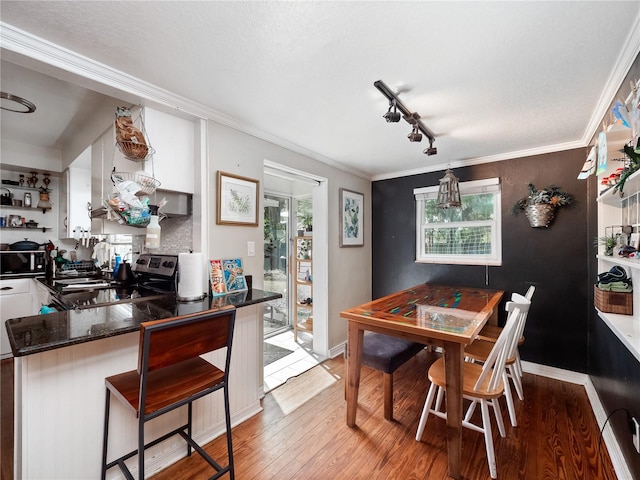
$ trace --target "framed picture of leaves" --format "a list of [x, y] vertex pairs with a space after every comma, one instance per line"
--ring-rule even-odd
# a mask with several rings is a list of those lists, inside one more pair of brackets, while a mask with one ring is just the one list
[[217, 173], [217, 193], [216, 224], [227, 225], [258, 226], [258, 208], [259, 182], [260, 181], [219, 171]]
[[364, 194], [341, 188], [340, 191], [340, 247], [359, 247], [364, 245]]

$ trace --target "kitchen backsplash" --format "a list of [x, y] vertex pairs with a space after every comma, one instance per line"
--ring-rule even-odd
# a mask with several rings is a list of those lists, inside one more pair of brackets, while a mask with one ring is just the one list
[[[165, 254], [175, 254], [183, 252], [188, 252], [192, 249], [193, 227], [193, 223], [192, 216], [184, 217], [166, 218], [160, 222], [161, 232], [161, 243], [159, 249], [154, 249], [152, 253]], [[145, 235], [136, 235], [133, 239], [133, 252], [145, 252], [144, 244]]]

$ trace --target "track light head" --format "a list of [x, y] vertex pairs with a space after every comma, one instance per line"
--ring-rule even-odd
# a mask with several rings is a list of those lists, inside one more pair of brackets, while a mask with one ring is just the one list
[[[388, 112], [383, 115], [383, 116], [387, 122], [388, 123], [395, 123], [399, 122], [401, 118], [401, 113], [397, 112], [395, 99], [394, 100], [390, 102]], [[391, 111], [392, 109], [393, 107], [393, 112]]]
[[433, 140], [431, 139], [429, 139], [429, 147], [422, 152], [429, 156], [436, 155], [437, 153], [437, 148], [435, 147], [433, 147]]
[[421, 142], [422, 138], [422, 134], [420, 132], [417, 124], [414, 124], [411, 133], [408, 134], [408, 138], [410, 142]]

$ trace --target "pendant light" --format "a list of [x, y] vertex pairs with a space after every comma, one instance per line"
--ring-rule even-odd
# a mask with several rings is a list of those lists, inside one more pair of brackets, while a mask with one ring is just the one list
[[454, 175], [450, 168], [447, 168], [444, 176], [439, 181], [440, 183], [437, 198], [437, 207], [443, 209], [454, 207], [461, 207], [461, 201], [458, 178]]

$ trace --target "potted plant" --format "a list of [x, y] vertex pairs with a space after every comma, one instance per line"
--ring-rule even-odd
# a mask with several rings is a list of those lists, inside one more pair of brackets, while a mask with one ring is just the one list
[[528, 183], [528, 195], [518, 200], [512, 208], [512, 213], [516, 215], [523, 211], [529, 220], [532, 227], [548, 227], [554, 216], [555, 209], [568, 205], [573, 202], [573, 196], [562, 190], [557, 185], [551, 185], [542, 189], [536, 189], [532, 183]]
[[613, 256], [613, 252], [615, 247], [617, 243], [617, 237], [606, 235], [608, 236], [604, 236], [596, 238], [595, 245], [597, 246], [602, 245], [606, 248], [604, 254], [607, 256]]

